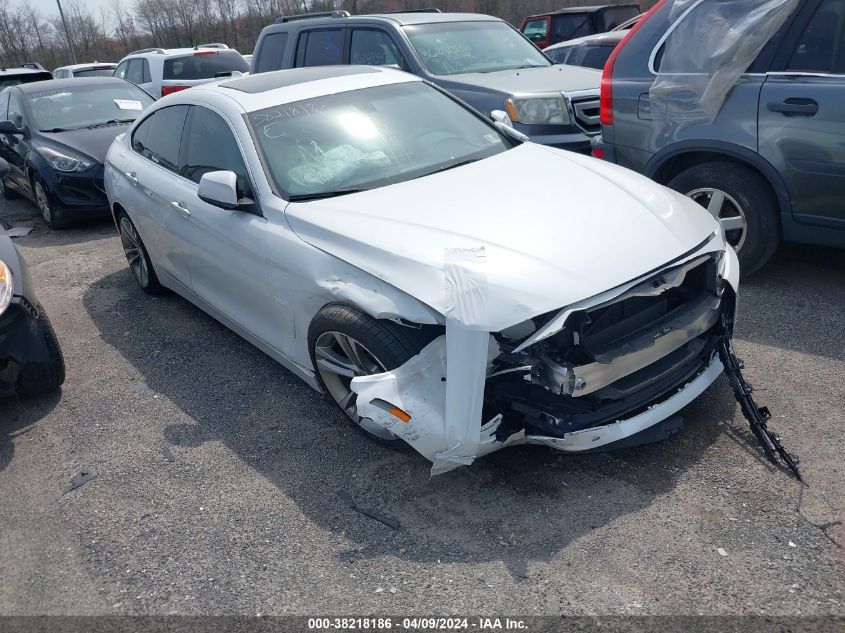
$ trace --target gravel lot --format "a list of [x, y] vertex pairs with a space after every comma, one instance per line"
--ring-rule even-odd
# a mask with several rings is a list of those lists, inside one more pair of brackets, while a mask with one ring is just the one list
[[[69, 376], [61, 393], [41, 400], [0, 400], [0, 614], [491, 614], [845, 614], [842, 511], [845, 494], [845, 327], [845, 259], [844, 252], [791, 246], [742, 288], [736, 346], [788, 449], [801, 455], [807, 488], [765, 462], [723, 378], [684, 411], [688, 426], [668, 442], [621, 452], [573, 457], [530, 446], [502, 451], [469, 467], [430, 480], [425, 459], [368, 443], [326, 401], [256, 349], [176, 295], [148, 298], [135, 286], [111, 223], [102, 222], [60, 232], [46, 230], [29, 202], [0, 203], [0, 216], [36, 229], [17, 241], [64, 348]], [[400, 523], [396, 531], [350, 508], [339, 493]], [[79, 470], [91, 470], [97, 478], [65, 495], [62, 490]]]

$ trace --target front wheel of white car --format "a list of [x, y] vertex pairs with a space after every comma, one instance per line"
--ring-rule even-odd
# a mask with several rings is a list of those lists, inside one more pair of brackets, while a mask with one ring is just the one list
[[421, 331], [376, 319], [348, 305], [331, 305], [323, 308], [314, 319], [309, 329], [309, 346], [312, 362], [319, 380], [326, 393], [354, 424], [372, 439], [397, 447], [406, 445], [393, 434], [370, 420], [359, 416], [357, 410], [357, 395], [350, 388], [353, 377], [376, 374], [396, 369], [418, 353], [429, 340]]

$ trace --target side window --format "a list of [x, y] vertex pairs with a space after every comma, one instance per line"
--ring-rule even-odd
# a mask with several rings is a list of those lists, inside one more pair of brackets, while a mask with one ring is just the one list
[[383, 31], [356, 29], [351, 33], [350, 63], [376, 66], [387, 65], [396, 65], [402, 68], [406, 67], [402, 56], [397, 47], [389, 35]]
[[130, 61], [128, 71], [126, 77], [127, 80], [137, 85], [143, 83], [143, 59], [138, 58]]
[[277, 70], [282, 67], [282, 61], [289, 35], [286, 31], [282, 33], [272, 33], [266, 36], [262, 42], [261, 48], [258, 54], [257, 64], [255, 72], [263, 72]]
[[149, 83], [152, 81], [151, 77], [150, 66], [148, 61], [145, 57], [143, 60], [143, 83]]
[[113, 74], [113, 76], [123, 79], [126, 79], [127, 69], [128, 69], [129, 61], [123, 61], [118, 65]]
[[203, 174], [213, 171], [232, 171], [237, 175], [238, 191], [240, 196], [252, 196], [248, 176], [240, 149], [228, 124], [220, 115], [202, 106], [194, 106], [185, 135], [186, 150], [184, 156], [184, 163], [179, 171], [180, 174], [198, 184]]
[[845, 0], [823, 0], [798, 42], [787, 65], [787, 70], [838, 74], [845, 73]]
[[23, 110], [19, 95], [11, 91], [9, 97], [8, 113], [7, 118], [11, 121], [19, 128], [23, 128]]
[[547, 38], [548, 32], [548, 18], [539, 18], [541, 19], [531, 20], [525, 24], [522, 30], [524, 36], [533, 42], [541, 41]]
[[8, 111], [9, 93], [5, 92], [0, 94], [0, 121], [8, 120]]
[[160, 109], [140, 124], [133, 135], [133, 148], [146, 158], [159, 165], [174, 172], [178, 171], [180, 146], [184, 126], [189, 107], [185, 105], [178, 105]]
[[296, 66], [317, 66], [341, 64], [344, 35], [344, 30], [340, 29], [332, 30], [318, 30], [306, 32], [301, 35], [298, 44], [296, 62]]

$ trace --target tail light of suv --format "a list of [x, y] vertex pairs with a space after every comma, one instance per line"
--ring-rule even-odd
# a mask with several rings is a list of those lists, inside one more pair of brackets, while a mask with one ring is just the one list
[[181, 85], [162, 85], [161, 90], [162, 97], [166, 96], [173, 93], [189, 88], [191, 86]]
[[640, 20], [636, 22], [626, 35], [613, 50], [603, 69], [601, 81], [600, 96], [600, 120], [602, 125], [613, 125], [613, 92], [612, 79], [615, 62], [622, 49], [649, 18], [665, 4], [666, 0], [659, 0], [650, 10], [646, 12]]

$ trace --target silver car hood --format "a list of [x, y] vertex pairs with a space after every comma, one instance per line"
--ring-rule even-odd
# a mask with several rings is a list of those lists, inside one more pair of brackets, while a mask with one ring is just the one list
[[486, 73], [466, 73], [442, 77], [444, 87], [454, 82], [464, 86], [472, 86], [485, 90], [493, 90], [505, 94], [565, 92], [600, 88], [601, 72], [593, 69], [562, 65], [553, 65], [546, 67], [506, 70]]
[[286, 214], [293, 230], [305, 241], [365, 271], [445, 314], [449, 306], [444, 274], [445, 249], [484, 249], [485, 300], [488, 331], [498, 331], [529, 318], [594, 296], [657, 269], [694, 249], [719, 229], [717, 223], [700, 205], [631, 171], [595, 159], [539, 145], [528, 143], [482, 161], [422, 178], [361, 193], [317, 201], [288, 204]]

